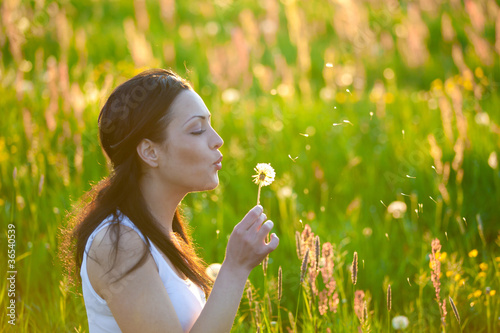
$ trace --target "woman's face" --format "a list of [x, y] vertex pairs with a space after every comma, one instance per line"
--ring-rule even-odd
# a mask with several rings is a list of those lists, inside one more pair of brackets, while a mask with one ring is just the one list
[[211, 126], [210, 113], [200, 96], [195, 91], [185, 90], [178, 95], [171, 105], [171, 120], [167, 128], [166, 140], [160, 151], [159, 162], [159, 170], [162, 179], [179, 190], [188, 192], [208, 190], [214, 189], [219, 183], [218, 172], [221, 168], [222, 155], [218, 150], [223, 144], [223, 140]]

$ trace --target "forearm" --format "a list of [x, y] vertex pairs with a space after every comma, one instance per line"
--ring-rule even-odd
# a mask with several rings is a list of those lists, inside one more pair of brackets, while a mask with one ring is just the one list
[[239, 306], [249, 272], [233, 270], [224, 262], [220, 270], [210, 295], [199, 317], [190, 331], [192, 333], [204, 332], [208, 333], [230, 332], [237, 310]]

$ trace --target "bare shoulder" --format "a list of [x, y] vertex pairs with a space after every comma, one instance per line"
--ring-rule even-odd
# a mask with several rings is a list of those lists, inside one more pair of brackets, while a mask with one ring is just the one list
[[[106, 296], [103, 290], [108, 289], [116, 281], [132, 268], [140, 260], [147, 249], [147, 245], [136, 231], [130, 227], [121, 225], [119, 235], [119, 241], [115, 257], [115, 244], [117, 240], [117, 236], [111, 226], [108, 226], [99, 231], [95, 237], [89, 250], [89, 255], [87, 261], [87, 269], [90, 281], [96, 292], [106, 300]], [[157, 270], [152, 255], [148, 252], [145, 264], [139, 269], [153, 270]]]
[[[106, 302], [122, 332], [182, 332], [182, 328], [174, 307], [159, 274], [151, 252], [147, 251], [146, 260], [144, 264], [130, 273], [123, 275], [140, 260], [144, 252], [146, 244], [135, 230], [121, 225], [119, 244], [115, 262], [114, 255], [109, 255], [113, 250], [116, 238], [111, 231], [102, 230], [97, 234], [92, 243], [89, 255], [95, 257], [96, 260], [87, 260], [87, 268], [90, 281], [94, 289]], [[116, 282], [116, 277], [122, 277]]]

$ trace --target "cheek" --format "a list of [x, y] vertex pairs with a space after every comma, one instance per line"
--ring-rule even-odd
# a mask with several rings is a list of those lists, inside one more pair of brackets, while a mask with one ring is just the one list
[[174, 152], [172, 150], [172, 160], [176, 162], [178, 168], [184, 168], [179, 170], [181, 172], [189, 172], [189, 170], [197, 169], [204, 164], [202, 151], [197, 145], [193, 143], [185, 142], [185, 144], [176, 147]]

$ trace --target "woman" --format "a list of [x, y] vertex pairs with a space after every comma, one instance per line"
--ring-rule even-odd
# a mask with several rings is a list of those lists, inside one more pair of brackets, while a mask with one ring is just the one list
[[177, 206], [188, 192], [213, 190], [219, 183], [217, 171], [221, 169], [222, 154], [218, 151], [224, 142], [210, 124], [210, 113], [202, 100], [185, 80], [168, 70], [155, 69], [141, 73], [118, 87], [110, 96], [99, 115], [99, 132], [102, 148], [111, 162], [112, 174], [95, 186], [82, 201], [87, 203], [75, 213], [70, 225], [74, 225], [66, 244], [73, 244], [74, 265], [80, 276], [90, 332], [230, 332], [249, 272], [279, 245], [279, 238], [273, 233], [269, 243], [264, 242], [274, 223], [266, 219], [261, 206], [253, 207], [235, 227], [228, 241], [225, 258], [213, 287], [202, 262], [193, 249], [190, 236]]

